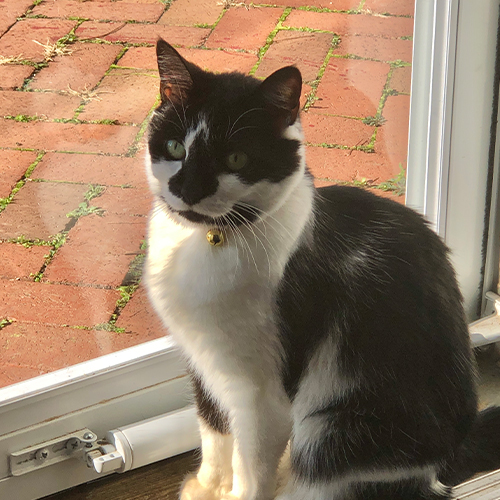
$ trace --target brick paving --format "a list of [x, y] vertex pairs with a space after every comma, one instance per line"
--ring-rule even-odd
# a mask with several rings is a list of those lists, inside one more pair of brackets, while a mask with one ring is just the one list
[[238, 71], [262, 78], [282, 66], [296, 63], [304, 77], [302, 120], [306, 136], [308, 164], [319, 186], [340, 182], [361, 186], [403, 202], [408, 124], [414, 0], [275, 0], [271, 2], [207, 0], [0, 0], [0, 387], [162, 336], [164, 332], [155, 316], [140, 283], [147, 215], [151, 201], [143, 169], [144, 134], [150, 113], [158, 101], [158, 81], [154, 45], [158, 35], [175, 45], [184, 56], [210, 72]]

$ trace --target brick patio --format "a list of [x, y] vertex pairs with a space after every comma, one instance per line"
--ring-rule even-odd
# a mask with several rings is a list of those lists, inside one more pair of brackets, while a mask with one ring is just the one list
[[241, 71], [262, 78], [283, 65], [296, 64], [305, 76], [302, 119], [307, 139], [308, 163], [318, 186], [341, 182], [358, 185], [403, 202], [408, 124], [414, 1], [408, 0], [279, 0], [261, 5], [247, 1], [185, 0], [0, 0], [0, 387], [164, 335], [140, 284], [146, 223], [150, 200], [143, 171], [144, 138], [148, 117], [159, 99], [154, 44], [159, 35], [179, 48], [182, 55], [210, 71]]

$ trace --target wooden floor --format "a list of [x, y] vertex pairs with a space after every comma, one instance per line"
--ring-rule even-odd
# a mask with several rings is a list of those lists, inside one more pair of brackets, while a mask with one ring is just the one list
[[46, 497], [42, 500], [178, 500], [178, 491], [183, 479], [187, 473], [195, 470], [197, 466], [196, 452], [191, 452], [128, 472], [124, 474], [114, 474], [105, 478], [67, 490], [57, 494]]

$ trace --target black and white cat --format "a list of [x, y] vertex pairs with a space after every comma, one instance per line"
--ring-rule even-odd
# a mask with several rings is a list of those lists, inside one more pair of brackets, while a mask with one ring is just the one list
[[[443, 244], [416, 213], [396, 203], [355, 188], [335, 186], [316, 189], [306, 166], [299, 110], [301, 75], [295, 67], [284, 67], [263, 81], [241, 74], [209, 74], [181, 57], [172, 46], [160, 39], [157, 46], [162, 101], [151, 120], [147, 176], [155, 199], [150, 219], [145, 280], [152, 303], [189, 362], [196, 394], [202, 440], [202, 462], [198, 474], [186, 480], [179, 498], [183, 500], [292, 500], [451, 499], [450, 486], [480, 470], [500, 467], [500, 411], [496, 407], [477, 414], [472, 355], [458, 287]], [[289, 441], [291, 473], [287, 483], [277, 494], [277, 467]]]

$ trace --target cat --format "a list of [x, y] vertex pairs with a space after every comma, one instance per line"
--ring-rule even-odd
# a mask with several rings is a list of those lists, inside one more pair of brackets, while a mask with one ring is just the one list
[[[302, 81], [300, 71], [294, 66], [283, 67], [262, 81], [239, 73], [210, 74], [184, 59], [171, 45], [160, 39], [157, 44], [161, 100], [150, 121], [146, 170], [154, 201], [148, 228], [148, 247], [144, 278], [152, 304], [187, 359], [197, 403], [202, 444], [202, 461], [198, 473], [187, 478], [180, 493], [180, 500], [345, 500], [450, 499], [453, 485], [479, 471], [500, 467], [500, 408], [493, 407], [478, 413], [474, 363], [459, 289], [443, 243], [418, 214], [400, 204], [355, 187], [332, 186], [316, 189], [305, 161], [304, 139], [299, 113]], [[277, 468], [289, 442], [290, 477], [277, 494]]]

